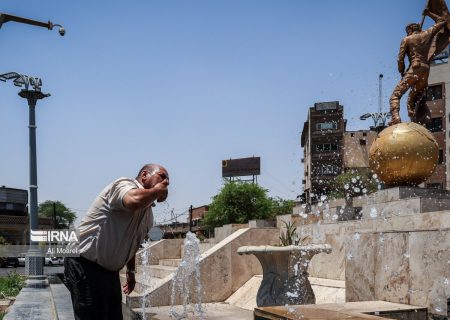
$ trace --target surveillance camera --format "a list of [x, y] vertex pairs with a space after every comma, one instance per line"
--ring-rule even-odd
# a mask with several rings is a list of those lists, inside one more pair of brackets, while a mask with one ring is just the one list
[[59, 29], [59, 34], [62, 36], [64, 36], [66, 32], [64, 28], [62, 27], [60, 28]]

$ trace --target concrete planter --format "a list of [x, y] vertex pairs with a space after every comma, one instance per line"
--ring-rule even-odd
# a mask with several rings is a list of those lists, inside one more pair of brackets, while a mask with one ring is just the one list
[[331, 247], [327, 244], [317, 245], [295, 246], [294, 245], [282, 247], [272, 246], [243, 246], [238, 249], [239, 255], [248, 254], [252, 254], [256, 256], [262, 265], [263, 273], [263, 279], [257, 295], [257, 303], [258, 307], [267, 306], [272, 306], [310, 304], [315, 304], [315, 297], [309, 281], [307, 271], [309, 263], [314, 255], [322, 252], [331, 253]]

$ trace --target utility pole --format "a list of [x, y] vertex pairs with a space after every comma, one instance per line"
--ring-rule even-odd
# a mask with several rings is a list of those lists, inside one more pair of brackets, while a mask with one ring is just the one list
[[54, 225], [54, 229], [58, 229], [57, 226], [56, 211], [56, 202], [53, 202], [53, 215]]
[[192, 217], [193, 209], [193, 205], [190, 205], [189, 211], [188, 222], [189, 226], [188, 229], [190, 233], [192, 229]]
[[383, 74], [379, 74], [378, 107], [378, 112], [374, 113], [367, 113], [361, 116], [359, 120], [365, 120], [371, 117], [374, 122], [374, 126], [370, 129], [380, 133], [386, 126], [387, 119], [391, 117], [391, 116], [390, 112], [384, 112], [382, 111], [383, 103], [382, 90], [382, 86]]

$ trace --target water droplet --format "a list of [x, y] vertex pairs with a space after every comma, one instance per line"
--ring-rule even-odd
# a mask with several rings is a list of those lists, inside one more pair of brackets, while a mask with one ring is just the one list
[[371, 218], [376, 218], [378, 215], [376, 208], [371, 208], [370, 215]]

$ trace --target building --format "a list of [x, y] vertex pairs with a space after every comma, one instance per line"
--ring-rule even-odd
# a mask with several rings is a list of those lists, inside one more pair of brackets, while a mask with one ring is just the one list
[[191, 226], [199, 226], [202, 219], [204, 215], [208, 212], [209, 208], [209, 205], [204, 205], [199, 207], [193, 208], [191, 210]]
[[[0, 189], [0, 236], [4, 238], [8, 244], [29, 244], [29, 219], [27, 207], [28, 201], [28, 194], [27, 190], [8, 188], [3, 185]], [[52, 229], [54, 225], [52, 219], [43, 218], [39, 218], [39, 229]]]
[[346, 123], [343, 117], [343, 106], [339, 105], [339, 101], [317, 103], [309, 109], [307, 121], [304, 124], [301, 136], [301, 145], [303, 149], [304, 178], [303, 182], [304, 200], [308, 203], [317, 201], [321, 195], [327, 194], [331, 189], [334, 178], [342, 172], [343, 164], [343, 142]]
[[343, 171], [365, 169], [369, 168], [369, 151], [371, 146], [377, 137], [377, 132], [369, 130], [361, 130], [357, 131], [348, 131], [344, 132], [343, 147]]
[[157, 227], [161, 228], [164, 234], [163, 238], [167, 239], [174, 238], [182, 237], [184, 238], [187, 232], [200, 233], [204, 234], [207, 228], [201, 224], [201, 221], [209, 209], [209, 205], [204, 205], [196, 208], [191, 206], [189, 214], [188, 222], [179, 222], [175, 221], [169, 224], [165, 224], [157, 225]]
[[369, 161], [368, 152], [377, 135], [375, 131], [366, 130], [352, 131], [346, 131], [346, 120], [344, 119], [343, 108], [338, 101], [330, 102], [317, 103], [309, 109], [308, 118], [303, 127], [301, 139], [301, 146], [303, 149], [303, 156], [304, 172], [302, 201], [308, 203], [314, 203], [318, 201], [322, 195], [326, 195], [333, 190], [333, 184], [335, 177], [344, 172], [351, 170], [365, 169], [369, 168]]
[[439, 148], [438, 164], [434, 173], [425, 183], [425, 187], [431, 188], [450, 189], [450, 184], [449, 176], [447, 173], [450, 168], [450, 151], [448, 146], [450, 146], [450, 137], [447, 128], [450, 128], [449, 123], [450, 102], [450, 95], [445, 94], [450, 90], [450, 67], [448, 63], [448, 50], [434, 59], [430, 69], [429, 84], [426, 96], [427, 104], [430, 109], [431, 116], [431, 120], [426, 126], [432, 133], [438, 142]]

